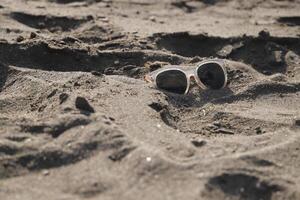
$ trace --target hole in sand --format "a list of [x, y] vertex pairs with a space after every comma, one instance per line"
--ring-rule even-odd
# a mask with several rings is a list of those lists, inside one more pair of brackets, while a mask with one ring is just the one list
[[296, 38], [261, 37], [249, 37], [251, 36], [226, 38], [203, 35], [192, 35], [186, 32], [181, 33], [165, 34], [155, 34], [154, 39], [159, 49], [165, 49], [169, 51], [183, 56], [192, 57], [196, 56], [205, 57], [221, 57], [243, 62], [253, 66], [257, 70], [265, 74], [282, 73], [286, 73], [287, 69], [286, 60], [285, 56], [289, 50], [299, 55], [300, 53], [298, 46], [300, 45], [300, 39]]
[[4, 64], [0, 62], [0, 94], [2, 90], [2, 89], [4, 86], [6, 82], [7, 78], [8, 71], [8, 67]]
[[11, 17], [21, 23], [33, 28], [40, 29], [46, 29], [52, 32], [61, 31], [69, 31], [73, 29], [77, 28], [82, 24], [88, 21], [92, 20], [92, 18], [90, 17], [75, 18], [71, 17], [61, 16], [41, 15], [36, 15], [20, 12], [14, 12], [10, 14]]
[[[160, 61], [175, 64], [183, 63], [184, 58], [174, 55], [170, 55], [159, 52], [150, 51], [119, 51], [121, 50], [113, 51], [97, 51], [91, 55], [87, 49], [81, 49], [64, 46], [63, 47], [53, 43], [45, 41], [41, 42], [30, 42], [22, 44], [16, 44], [2, 43], [0, 42], [0, 59], [11, 65], [21, 67], [45, 70], [54, 71], [83, 71], [87, 72], [94, 71], [103, 72], [111, 67], [113, 74], [126, 74], [134, 77], [146, 72], [142, 71], [147, 69], [144, 66], [146, 62], [153, 61]], [[129, 66], [134, 66], [130, 68], [125, 68]]]
[[298, 16], [290, 16], [288, 17], [281, 17], [276, 20], [280, 23], [281, 23], [285, 24], [289, 26], [299, 26], [300, 24], [300, 17]]
[[224, 194], [237, 197], [242, 200], [256, 200], [258, 199], [269, 200], [272, 198], [272, 194], [273, 194], [284, 189], [278, 185], [272, 184], [265, 181], [261, 181], [257, 177], [245, 174], [240, 173], [234, 174], [225, 173], [221, 175], [211, 178], [206, 185], [207, 190], [211, 193], [213, 193], [217, 190], [221, 190]]

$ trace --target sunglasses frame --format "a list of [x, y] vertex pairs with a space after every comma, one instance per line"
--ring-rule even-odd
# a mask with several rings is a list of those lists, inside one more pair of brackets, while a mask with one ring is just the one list
[[191, 78], [195, 78], [194, 79], [196, 83], [200, 88], [205, 90], [210, 88], [203, 83], [202, 82], [198, 76], [198, 69], [205, 64], [214, 63], [219, 65], [222, 69], [224, 73], [225, 79], [223, 86], [220, 89], [224, 88], [226, 86], [227, 82], [227, 72], [225, 67], [227, 66], [226, 60], [218, 59], [209, 59], [211, 60], [206, 60], [201, 62], [197, 64], [196, 69], [195, 66], [180, 66], [173, 65], [162, 68], [152, 72], [148, 75], [144, 76], [146, 81], [154, 83], [155, 87], [159, 89], [160, 89], [157, 85], [156, 80], [157, 76], [162, 73], [168, 71], [173, 70], [177, 70], [182, 72], [185, 74], [187, 82], [187, 86], [185, 92], [182, 94], [185, 95], [190, 91], [191, 87]]

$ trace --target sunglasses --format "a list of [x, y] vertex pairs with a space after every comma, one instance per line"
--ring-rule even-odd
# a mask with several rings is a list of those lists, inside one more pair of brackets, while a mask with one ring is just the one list
[[216, 90], [221, 89], [225, 87], [227, 82], [227, 73], [225, 67], [225, 60], [220, 60], [214, 59], [216, 60], [210, 60], [204, 61], [200, 63], [196, 66], [169, 66], [156, 70], [145, 76], [146, 81], [154, 83], [157, 88], [170, 92], [178, 94], [186, 94], [189, 92], [191, 85], [191, 78], [193, 78], [198, 86], [203, 89], [209, 89]]

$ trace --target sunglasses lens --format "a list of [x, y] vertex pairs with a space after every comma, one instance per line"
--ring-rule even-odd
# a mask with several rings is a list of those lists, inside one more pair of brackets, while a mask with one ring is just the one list
[[156, 78], [156, 83], [158, 88], [165, 90], [169, 92], [180, 94], [184, 94], [187, 88], [187, 80], [186, 75], [182, 72], [178, 70], [167, 70], [169, 71], [165, 71], [158, 74]]
[[200, 80], [207, 88], [214, 89], [220, 89], [224, 86], [226, 79], [226, 75], [223, 69], [219, 64], [215, 63], [207, 63], [200, 66], [197, 71], [197, 74]]

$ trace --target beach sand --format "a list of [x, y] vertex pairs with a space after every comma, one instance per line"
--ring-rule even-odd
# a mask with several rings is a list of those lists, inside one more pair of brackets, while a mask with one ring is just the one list
[[[300, 199], [300, 0], [252, 0], [104, 0], [0, 0], [0, 200], [63, 200], [162, 199], [228, 199], [245, 200]], [[202, 90], [196, 87], [186, 96], [176, 95], [157, 90], [143, 79], [144, 74], [167, 65], [194, 65], [207, 58], [222, 58], [228, 61], [228, 86], [221, 90]]]

